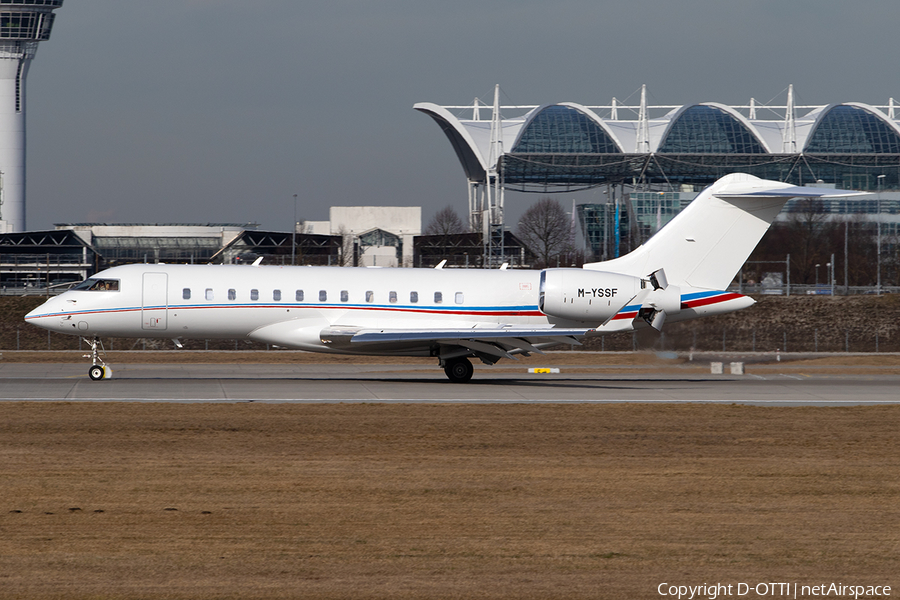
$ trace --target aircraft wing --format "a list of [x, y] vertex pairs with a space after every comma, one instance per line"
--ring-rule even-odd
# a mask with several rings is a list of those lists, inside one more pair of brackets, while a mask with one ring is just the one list
[[515, 358], [513, 354], [544, 353], [539, 348], [557, 344], [582, 345], [578, 340], [593, 329], [567, 329], [548, 327], [481, 327], [457, 329], [361, 329], [342, 327], [333, 327], [321, 330], [320, 339], [335, 348], [363, 352], [368, 347], [378, 346], [390, 348], [429, 347], [439, 346], [442, 358], [474, 354], [489, 362], [495, 362], [500, 358]]

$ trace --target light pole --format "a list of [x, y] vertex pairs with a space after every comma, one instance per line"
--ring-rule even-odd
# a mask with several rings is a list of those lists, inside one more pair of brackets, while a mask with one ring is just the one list
[[835, 276], [835, 256], [832, 252], [831, 259], [831, 295], [834, 296], [835, 292], [836, 279]]
[[296, 244], [297, 215], [297, 201], [298, 195], [293, 193], [294, 207], [292, 230], [292, 259], [291, 266], [295, 266]]
[[816, 264], [815, 265], [815, 291], [814, 293], [818, 294], [818, 268], [822, 265], [818, 263]]
[[881, 295], [882, 291], [881, 284], [881, 216], [881, 197], [884, 179], [886, 176], [883, 174], [877, 176], [878, 184], [877, 209], [876, 221], [877, 233], [877, 272], [876, 291], [877, 295]]
[[845, 226], [844, 237], [844, 294], [849, 296], [849, 276], [848, 278], [849, 264], [848, 239], [849, 235], [849, 219], [844, 222]]

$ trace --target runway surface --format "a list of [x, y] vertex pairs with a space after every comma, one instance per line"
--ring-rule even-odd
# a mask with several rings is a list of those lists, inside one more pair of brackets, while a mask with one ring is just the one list
[[821, 405], [843, 406], [900, 403], [900, 376], [889, 374], [848, 375], [818, 372], [812, 367], [809, 372], [726, 375], [669, 372], [660, 374], [651, 367], [625, 374], [611, 372], [567, 373], [564, 366], [560, 374], [529, 374], [521, 367], [476, 368], [474, 379], [466, 384], [450, 383], [439, 368], [413, 365], [231, 364], [148, 364], [114, 365], [113, 378], [95, 383], [88, 378], [86, 364], [56, 364], [0, 363], [0, 401], [242, 402], [354, 402], [553, 403], [643, 402], [662, 403], [733, 403], [782, 406]]

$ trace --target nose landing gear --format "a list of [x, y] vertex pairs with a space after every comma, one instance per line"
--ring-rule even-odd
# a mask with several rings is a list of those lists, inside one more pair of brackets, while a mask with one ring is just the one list
[[85, 354], [84, 358], [91, 358], [92, 364], [88, 372], [89, 378], [94, 381], [98, 381], [106, 378], [110, 378], [112, 374], [112, 369], [106, 365], [105, 361], [101, 357], [101, 353], [105, 356], [105, 350], [102, 345], [102, 343], [98, 337], [91, 338], [93, 339], [82, 338], [85, 342], [89, 344], [91, 348], [91, 354]]

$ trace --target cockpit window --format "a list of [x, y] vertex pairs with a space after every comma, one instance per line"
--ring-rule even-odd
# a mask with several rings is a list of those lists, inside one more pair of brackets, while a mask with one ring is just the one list
[[95, 291], [119, 291], [119, 280], [111, 279], [101, 279], [89, 278], [72, 288], [72, 290]]

